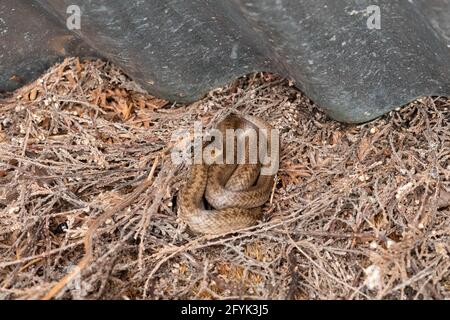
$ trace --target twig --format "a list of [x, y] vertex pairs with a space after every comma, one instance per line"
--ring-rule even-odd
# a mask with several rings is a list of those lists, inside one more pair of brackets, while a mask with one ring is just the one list
[[49, 300], [53, 298], [88, 265], [91, 260], [93, 255], [92, 245], [94, 233], [100, 225], [113, 215], [127, 207], [134, 202], [141, 193], [151, 185], [153, 176], [157, 166], [159, 158], [155, 158], [153, 165], [147, 179], [143, 181], [141, 185], [137, 187], [135, 191], [122, 202], [110, 210], [105, 212], [96, 219], [88, 229], [84, 238], [84, 242], [85, 254], [75, 268], [73, 268], [71, 272], [67, 274], [52, 287], [44, 296], [41, 300]]

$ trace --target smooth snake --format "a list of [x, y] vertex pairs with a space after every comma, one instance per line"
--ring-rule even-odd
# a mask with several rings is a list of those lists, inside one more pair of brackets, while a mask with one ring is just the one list
[[[180, 191], [178, 197], [178, 215], [189, 227], [194, 233], [211, 234], [218, 234], [230, 232], [256, 224], [262, 217], [261, 207], [270, 197], [276, 173], [278, 169], [279, 149], [278, 135], [272, 136], [272, 126], [262, 119], [252, 116], [231, 114], [217, 125], [217, 129], [226, 137], [227, 129], [237, 130], [244, 136], [250, 129], [257, 133], [257, 147], [259, 153], [263, 142], [266, 146], [265, 150], [270, 152], [270, 163], [261, 160], [261, 156], [268, 156], [260, 154], [256, 162], [250, 161], [249, 152], [251, 145], [248, 140], [245, 140], [245, 162], [237, 162], [237, 155], [234, 156], [232, 163], [193, 164], [187, 181]], [[238, 138], [234, 138], [234, 152], [238, 144]], [[226, 147], [226, 138], [223, 143]]]

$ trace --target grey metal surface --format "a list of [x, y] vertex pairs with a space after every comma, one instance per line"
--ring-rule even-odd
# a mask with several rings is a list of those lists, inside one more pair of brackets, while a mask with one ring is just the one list
[[[341, 121], [358, 123], [368, 121], [422, 95], [450, 95], [450, 0], [223, 0], [174, 0], [130, 1], [108, 0], [22, 0], [16, 1], [0, 0], [0, 90], [11, 90], [35, 78], [48, 67], [65, 56], [104, 57], [122, 67], [124, 71], [152, 94], [175, 101], [191, 101], [199, 98], [209, 90], [222, 85], [239, 76], [255, 71], [271, 71], [289, 78], [332, 117]], [[78, 5], [81, 10], [81, 26], [79, 30], [69, 31], [66, 26], [67, 7], [71, 5]], [[366, 24], [369, 17], [367, 7], [371, 5], [378, 5], [381, 13], [381, 29], [369, 29]]]

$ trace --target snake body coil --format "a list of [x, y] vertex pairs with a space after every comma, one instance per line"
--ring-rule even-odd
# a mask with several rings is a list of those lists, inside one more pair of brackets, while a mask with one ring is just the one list
[[[268, 166], [260, 162], [260, 158], [256, 164], [249, 161], [249, 143], [245, 143], [245, 163], [238, 163], [234, 157], [234, 163], [218, 164], [196, 164], [192, 165], [189, 179], [180, 192], [178, 198], [179, 216], [189, 227], [194, 232], [208, 234], [218, 234], [236, 230], [253, 225], [259, 221], [262, 215], [261, 206], [269, 199], [276, 172], [265, 173], [262, 169]], [[218, 124], [217, 128], [225, 138], [228, 129], [239, 130], [244, 135], [250, 128], [258, 133], [258, 144], [263, 143], [267, 144], [266, 150], [275, 150], [275, 154], [271, 154], [271, 161], [278, 161], [278, 141], [275, 141], [271, 134], [272, 127], [267, 122], [252, 116], [245, 116], [230, 115]]]

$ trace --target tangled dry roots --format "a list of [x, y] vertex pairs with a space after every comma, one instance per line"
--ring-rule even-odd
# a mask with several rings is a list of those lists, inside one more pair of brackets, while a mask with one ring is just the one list
[[[67, 59], [36, 81], [2, 100], [0, 112], [0, 299], [42, 298], [65, 276], [72, 274], [70, 281], [52, 293], [52, 297], [84, 299], [102, 298], [161, 299], [195, 298], [342, 299], [435, 299], [450, 298], [450, 197], [448, 193], [450, 169], [450, 104], [447, 98], [422, 98], [373, 122], [358, 126], [342, 124], [329, 119], [310, 101], [286, 81], [265, 73], [249, 75], [210, 93], [203, 99], [190, 105], [170, 104], [146, 94], [111, 64], [100, 61], [80, 62], [76, 59]], [[265, 207], [266, 221], [258, 226], [225, 236], [195, 238], [187, 233], [176, 219], [176, 194], [186, 176], [187, 168], [174, 166], [168, 153], [172, 131], [181, 128], [191, 128], [195, 119], [210, 127], [232, 110], [252, 114], [268, 120], [280, 130], [282, 151], [279, 178], [271, 203]], [[73, 268], [85, 257], [84, 241], [89, 229], [92, 234], [92, 255], [79, 269]], [[155, 169], [147, 180], [153, 164]], [[147, 181], [148, 187], [139, 189]]]

